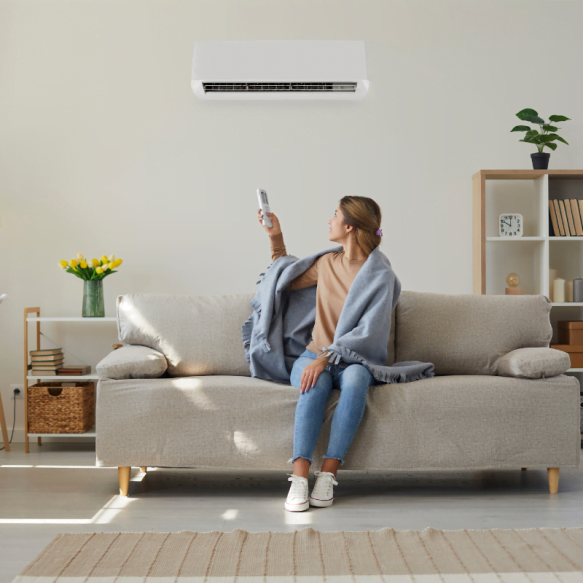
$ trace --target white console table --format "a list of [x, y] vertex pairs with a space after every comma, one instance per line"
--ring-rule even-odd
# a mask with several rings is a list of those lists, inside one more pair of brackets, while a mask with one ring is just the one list
[[[40, 326], [41, 322], [84, 322], [88, 323], [107, 322], [116, 322], [116, 317], [40, 317], [40, 307], [24, 308], [24, 373], [25, 427], [25, 452], [29, 453], [29, 439], [36, 437], [39, 445], [42, 443], [42, 437], [52, 437], [56, 436], [73, 438], [78, 437], [96, 437], [95, 427], [84, 433], [50, 433], [46, 434], [42, 433], [29, 433], [28, 412], [28, 391], [29, 381], [43, 380], [68, 382], [79, 380], [98, 380], [98, 374], [93, 374], [77, 376], [65, 375], [38, 376], [29, 374], [29, 370], [33, 367], [29, 362], [28, 339], [28, 324], [32, 322], [36, 322], [36, 338], [37, 350], [41, 350], [40, 335]], [[30, 316], [30, 314], [36, 314], [36, 316]]]

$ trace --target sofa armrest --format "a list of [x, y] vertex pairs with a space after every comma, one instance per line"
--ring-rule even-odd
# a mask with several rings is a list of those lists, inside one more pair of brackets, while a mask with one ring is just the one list
[[96, 369], [100, 379], [106, 378], [110, 379], [155, 378], [162, 376], [168, 367], [167, 360], [163, 354], [155, 350], [145, 346], [137, 345], [127, 345], [113, 351], [98, 363]]
[[497, 374], [503, 376], [517, 377], [534, 379], [552, 377], [562, 374], [568, 370], [571, 365], [569, 356], [567, 352], [546, 347], [530, 347], [526, 348], [520, 348], [512, 351], [499, 358], [496, 364]]

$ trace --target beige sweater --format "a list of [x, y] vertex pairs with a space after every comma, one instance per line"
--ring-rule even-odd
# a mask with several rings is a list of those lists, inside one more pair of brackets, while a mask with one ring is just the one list
[[[335, 331], [344, 303], [351, 285], [358, 272], [366, 260], [347, 260], [343, 250], [341, 253], [330, 252], [318, 257], [312, 266], [294, 280], [287, 286], [286, 290], [300, 289], [317, 285], [316, 298], [316, 315], [311, 341], [306, 348], [319, 355], [318, 360], [328, 361], [333, 356], [327, 357], [322, 352], [322, 348], [333, 344]], [[282, 233], [270, 238], [272, 261], [287, 254]]]

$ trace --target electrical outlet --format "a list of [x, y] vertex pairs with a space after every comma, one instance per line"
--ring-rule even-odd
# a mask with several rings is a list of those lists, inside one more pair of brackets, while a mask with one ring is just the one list
[[[24, 399], [24, 384], [11, 384], [10, 387], [12, 395], [15, 399]], [[15, 392], [14, 392], [17, 388], [20, 392], [19, 394], [15, 394]]]

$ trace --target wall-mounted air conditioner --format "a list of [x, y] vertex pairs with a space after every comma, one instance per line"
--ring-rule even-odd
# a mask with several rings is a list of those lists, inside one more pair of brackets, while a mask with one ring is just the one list
[[192, 71], [192, 90], [199, 99], [346, 99], [351, 100], [364, 98], [369, 86], [367, 71], [365, 45], [364, 41], [195, 41]]

